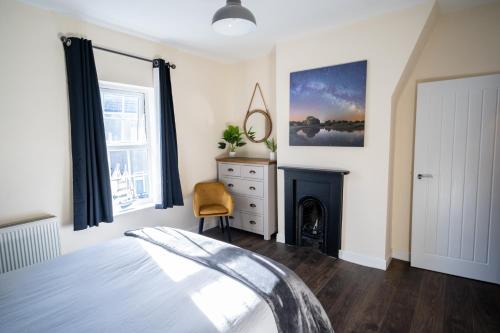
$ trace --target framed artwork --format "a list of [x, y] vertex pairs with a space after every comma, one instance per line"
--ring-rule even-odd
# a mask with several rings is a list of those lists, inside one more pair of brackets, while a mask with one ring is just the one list
[[290, 146], [330, 146], [363, 147], [364, 143], [366, 88], [367, 61], [359, 61], [350, 63], [295, 72], [290, 73], [290, 99], [289, 140]]

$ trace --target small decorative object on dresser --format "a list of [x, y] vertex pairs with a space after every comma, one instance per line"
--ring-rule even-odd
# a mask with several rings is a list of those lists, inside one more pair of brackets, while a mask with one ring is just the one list
[[218, 144], [218, 149], [226, 149], [227, 146], [229, 146], [229, 157], [236, 157], [236, 148], [246, 145], [246, 144], [243, 140], [244, 133], [240, 131], [240, 129], [238, 126], [228, 125], [228, 127], [224, 130], [222, 140]]
[[272, 161], [276, 160], [276, 156], [277, 144], [274, 138], [270, 138], [272, 139], [266, 139], [265, 142], [266, 147], [270, 150], [270, 157], [269, 157]]
[[233, 194], [234, 204], [233, 214], [229, 218], [231, 228], [232, 227], [263, 235], [265, 240], [269, 240], [273, 234], [277, 231], [276, 216], [276, 162], [267, 159], [257, 158], [240, 158], [218, 158], [218, 179], [225, 184], [228, 190]]

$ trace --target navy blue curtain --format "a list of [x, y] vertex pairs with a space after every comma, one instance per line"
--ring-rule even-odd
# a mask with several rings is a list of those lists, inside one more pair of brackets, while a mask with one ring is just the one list
[[89, 227], [98, 226], [99, 222], [113, 222], [112, 200], [103, 117], [98, 81], [91, 41], [81, 38], [69, 38], [63, 40], [65, 53], [70, 112], [72, 160], [73, 168], [73, 188], [74, 230], [82, 230]]
[[161, 202], [156, 205], [156, 209], [164, 209], [176, 206], [183, 206], [183, 197], [180, 182], [178, 166], [178, 154], [175, 121], [169, 63], [167, 65], [163, 59], [156, 59], [152, 62], [155, 70], [157, 89], [159, 110], [157, 110], [159, 114], [160, 128], [159, 138], [160, 142], [161, 180]]

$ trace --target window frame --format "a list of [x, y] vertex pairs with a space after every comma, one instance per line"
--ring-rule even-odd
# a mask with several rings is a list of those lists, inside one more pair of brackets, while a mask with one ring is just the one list
[[[132, 174], [131, 152], [137, 148], [139, 151], [142, 147], [146, 147], [147, 159], [147, 171], [139, 176], [148, 177], [148, 181], [149, 195], [147, 199], [139, 199], [129, 208], [122, 209], [116, 211], [117, 206], [113, 203], [113, 215], [117, 216], [143, 209], [154, 207], [157, 195], [154, 183], [155, 174], [153, 164], [155, 150], [153, 146], [153, 141], [156, 136], [154, 122], [154, 89], [149, 87], [139, 86], [107, 81], [99, 80], [99, 87], [102, 107], [103, 121], [105, 114], [103, 96], [103, 90], [113, 93], [114, 92], [120, 93], [127, 92], [144, 95], [143, 106], [139, 112], [144, 112], [145, 136], [145, 144], [126, 144], [114, 143], [108, 144], [106, 139], [106, 144], [108, 163], [111, 162], [111, 151], [123, 151], [127, 152], [127, 165], [131, 167], [127, 170]], [[124, 110], [124, 104], [122, 111], [114, 114], [127, 114]], [[110, 166], [110, 182], [112, 174], [112, 166]], [[107, 112], [105, 113], [113, 114], [113, 112]], [[135, 180], [133, 186], [135, 187]]]

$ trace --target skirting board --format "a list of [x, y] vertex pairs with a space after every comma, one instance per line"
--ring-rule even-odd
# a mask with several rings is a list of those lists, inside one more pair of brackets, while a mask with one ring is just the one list
[[285, 240], [284, 233], [282, 233], [278, 232], [276, 236], [276, 241], [280, 243], [285, 243]]
[[410, 252], [399, 250], [392, 249], [392, 258], [401, 260], [409, 262], [410, 260]]
[[344, 250], [339, 250], [339, 259], [340, 259], [364, 266], [375, 268], [383, 270], [386, 270], [390, 262], [390, 257], [386, 260], [353, 252]]
[[[361, 265], [369, 267], [378, 268], [376, 269], [386, 270], [390, 263], [391, 259], [390, 257], [385, 260], [378, 258], [364, 255], [348, 251], [339, 250], [339, 259], [340, 259]], [[278, 232], [277, 234], [276, 241], [281, 243], [285, 243], [284, 234]]]

